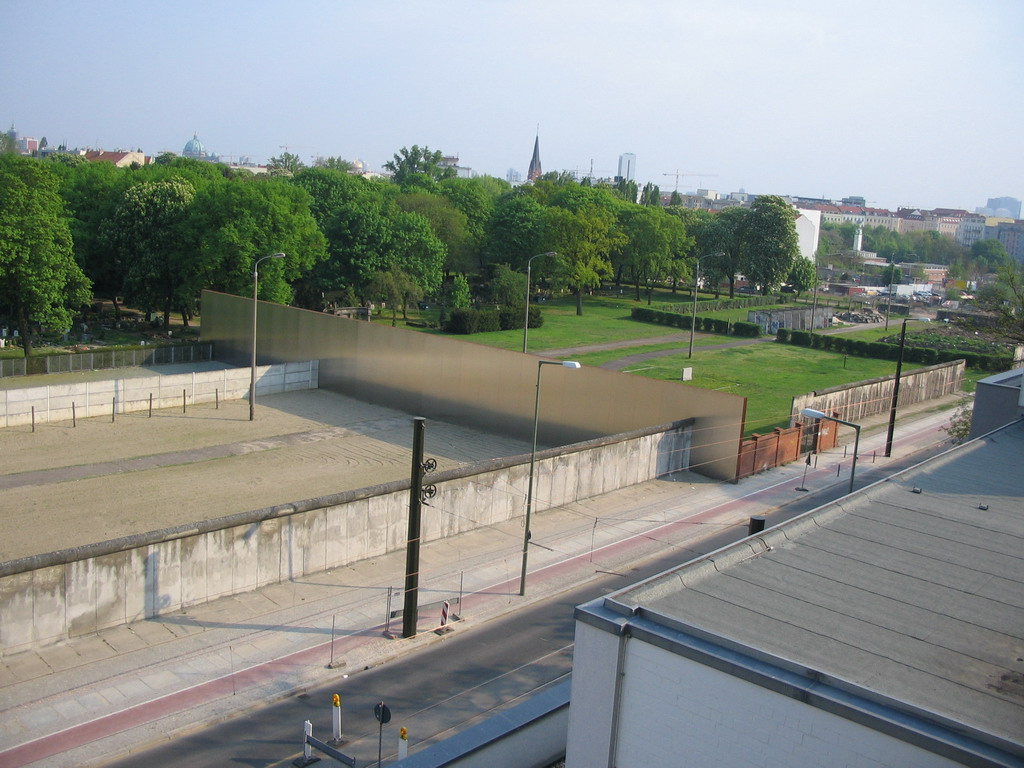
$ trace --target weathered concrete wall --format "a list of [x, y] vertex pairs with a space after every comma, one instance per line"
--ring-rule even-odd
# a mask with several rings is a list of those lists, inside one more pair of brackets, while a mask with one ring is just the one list
[[[889, 411], [896, 375], [892, 375], [813, 392], [795, 397], [792, 404], [792, 422], [810, 421], [798, 416], [804, 408], [812, 408], [855, 423], [865, 417]], [[961, 390], [966, 361], [958, 360], [950, 362], [905, 372], [901, 376], [898, 406], [904, 406], [952, 394]]]
[[[251, 369], [246, 367], [211, 371], [117, 379], [17, 389], [0, 390], [0, 427], [30, 424], [34, 416], [36, 423], [72, 420], [73, 411], [76, 418], [108, 416], [113, 412], [124, 413], [149, 409], [151, 395], [154, 409], [182, 406], [183, 394], [186, 404], [246, 398], [249, 394]], [[258, 396], [318, 387], [319, 362], [312, 360], [257, 367], [256, 391]]]
[[[406, 480], [92, 545], [0, 564], [0, 655], [156, 615], [403, 549], [406, 545], [409, 484]], [[538, 452], [534, 475], [534, 511], [539, 512], [651, 479], [690, 466], [692, 420]], [[530, 457], [526, 455], [475, 464], [428, 476], [438, 495], [423, 509], [422, 534], [425, 542], [524, 516]]]

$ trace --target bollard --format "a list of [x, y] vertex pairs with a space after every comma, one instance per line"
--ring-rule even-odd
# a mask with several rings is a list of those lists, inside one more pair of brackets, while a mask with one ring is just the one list
[[32, 431], [34, 434], [35, 430], [35, 408], [33, 405], [31, 409], [32, 425]]
[[153, 417], [152, 416], [153, 404], [153, 396], [151, 392], [149, 395], [149, 418]]
[[332, 698], [333, 708], [332, 716], [333, 730], [333, 738], [332, 742], [336, 745], [343, 743], [342, 714], [342, 708], [341, 699], [339, 694], [334, 694]]
[[72, 403], [72, 415], [73, 427], [76, 427], [77, 425], [76, 410], [76, 406], [74, 400]]
[[112, 408], [111, 423], [115, 423], [116, 407], [116, 396], [112, 400]]
[[187, 412], [186, 411], [186, 391], [184, 388], [182, 391], [183, 413]]
[[215, 388], [215, 409], [219, 409], [219, 388]]
[[766, 517], [762, 515], [758, 515], [756, 516], [750, 516], [748, 524], [748, 536], [754, 535], [763, 531], [765, 527]]
[[306, 737], [312, 736], [312, 723], [307, 719], [304, 723], [303, 754], [303, 759], [309, 763], [312, 759], [312, 749]]
[[408, 756], [408, 732], [406, 727], [401, 727], [399, 730], [398, 755], [398, 759], [401, 760]]

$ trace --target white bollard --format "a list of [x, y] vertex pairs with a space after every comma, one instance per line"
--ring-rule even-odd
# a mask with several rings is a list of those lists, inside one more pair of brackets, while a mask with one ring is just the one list
[[312, 723], [307, 719], [304, 723], [303, 755], [305, 760], [309, 761], [312, 757], [312, 749], [306, 737], [312, 736]]
[[399, 729], [398, 752], [398, 760], [402, 760], [408, 756], [408, 733], [407, 728], [402, 727]]
[[342, 742], [342, 708], [340, 695], [334, 693], [333, 698], [333, 709], [332, 713], [333, 723], [333, 740], [336, 744]]

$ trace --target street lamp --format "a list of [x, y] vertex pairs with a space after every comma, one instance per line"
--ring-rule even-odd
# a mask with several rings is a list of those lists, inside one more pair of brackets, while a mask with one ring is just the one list
[[695, 323], [697, 307], [697, 295], [699, 283], [699, 267], [702, 260], [716, 254], [708, 254], [698, 258], [695, 264], [695, 278], [693, 296], [693, 304], [688, 353], [688, 359], [692, 358], [695, 329]]
[[824, 419], [836, 422], [854, 428], [856, 432], [849, 488], [849, 493], [853, 493], [855, 473], [858, 455], [861, 426], [857, 424], [832, 416], [826, 414], [819, 410], [808, 408], [804, 408], [800, 413], [807, 418]]
[[255, 261], [253, 269], [253, 278], [254, 282], [253, 301], [252, 341], [251, 356], [251, 374], [249, 400], [249, 420], [254, 421], [256, 390], [256, 356], [257, 334], [258, 284], [258, 265], [264, 260], [269, 258], [280, 259], [285, 258], [285, 254], [280, 252], [274, 254], [262, 256]]
[[909, 317], [902, 320], [898, 351], [897, 364], [892, 393], [887, 435], [884, 453], [885, 457], [890, 457], [892, 448], [897, 410], [902, 367], [904, 357], [907, 322], [911, 320], [916, 320], [924, 322], [930, 322], [930, 318], [924, 317]]
[[539, 257], [556, 255], [555, 252], [546, 252], [532, 256], [528, 259], [527, 266], [526, 303], [524, 325], [523, 354], [527, 353], [527, 342], [530, 300], [531, 268], [533, 260]]
[[579, 369], [581, 366], [579, 362], [571, 361], [548, 361], [542, 360], [538, 362], [533, 429], [533, 437], [529, 471], [528, 489], [526, 505], [525, 525], [520, 586], [519, 596], [525, 596], [529, 541], [531, 537], [531, 518], [533, 495], [533, 487], [539, 415], [541, 371], [544, 365], [558, 365], [571, 369]]

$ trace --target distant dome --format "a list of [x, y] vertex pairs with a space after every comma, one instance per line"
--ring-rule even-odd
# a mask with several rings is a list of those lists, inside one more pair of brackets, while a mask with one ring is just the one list
[[182, 153], [185, 157], [196, 158], [201, 158], [206, 156], [206, 149], [202, 142], [198, 139], [197, 134], [194, 134], [193, 138], [186, 143]]

